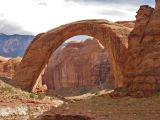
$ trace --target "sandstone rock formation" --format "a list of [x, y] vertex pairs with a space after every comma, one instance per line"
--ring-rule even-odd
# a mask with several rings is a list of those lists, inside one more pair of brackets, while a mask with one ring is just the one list
[[63, 88], [80, 86], [89, 88], [97, 86], [106, 83], [108, 86], [108, 88], [112, 88], [111, 81], [110, 82], [109, 80], [111, 75], [110, 74], [110, 63], [108, 55], [104, 48], [100, 45], [96, 39], [88, 39], [85, 41], [74, 41], [70, 42], [63, 48], [61, 48], [55, 51], [52, 55], [48, 63], [43, 76], [43, 83], [47, 84], [48, 89], [56, 89]]
[[115, 22], [117, 23], [130, 28], [134, 28], [135, 24], [135, 21], [119, 21]]
[[36, 86], [38, 84], [37, 79], [39, 75], [44, 68], [48, 61], [53, 51], [54, 51], [66, 40], [76, 35], [86, 35], [91, 36], [98, 39], [99, 41], [105, 48], [108, 52], [109, 56], [111, 60], [112, 68], [115, 79], [115, 87], [119, 87], [123, 86], [124, 72], [123, 74], [124, 67], [124, 63], [126, 59], [126, 50], [128, 46], [128, 44], [127, 40], [128, 35], [132, 29], [116, 23], [111, 22], [104, 20], [82, 20], [84, 21], [80, 21], [64, 25], [49, 31], [48, 32], [37, 35], [28, 48], [17, 70], [12, 84], [20, 87], [23, 89], [31, 91], [35, 85]]
[[14, 58], [8, 58], [0, 57], [0, 76], [2, 79], [5, 78], [12, 78], [14, 76], [16, 69], [18, 66], [21, 60], [21, 58], [20, 57]]
[[136, 22], [134, 30], [131, 33], [129, 37], [129, 42], [128, 59], [126, 65], [127, 65], [125, 69], [126, 79], [125, 81], [127, 86], [129, 87], [129, 91], [132, 96], [149, 96], [160, 89], [160, 38], [160, 0], [156, 0], [156, 5], [155, 9], [152, 8], [146, 5], [145, 6], [141, 6], [137, 13], [138, 13], [136, 17]]

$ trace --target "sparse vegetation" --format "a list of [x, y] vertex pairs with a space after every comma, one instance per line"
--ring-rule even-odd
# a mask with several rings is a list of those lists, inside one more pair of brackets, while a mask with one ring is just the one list
[[36, 93], [31, 93], [30, 96], [30, 98], [35, 99], [37, 99], [37, 97]]
[[0, 97], [0, 101], [2, 98], [2, 100], [9, 99], [7, 100], [11, 99], [15, 99], [18, 100], [18, 99], [22, 100], [20, 99], [31, 100], [45, 100], [43, 101], [47, 100], [51, 101], [58, 100], [58, 98], [54, 96], [53, 97], [49, 96], [48, 96], [44, 93], [38, 92], [40, 93], [31, 93], [24, 91], [19, 88], [16, 88], [0, 80], [0, 95], [1, 93]]
[[46, 96], [45, 93], [40, 92], [39, 94], [38, 92], [38, 99], [43, 100], [45, 97]]
[[30, 98], [34, 99], [38, 99], [43, 100], [45, 98], [46, 94], [44, 93], [38, 92], [40, 93], [32, 93], [30, 94]]
[[12, 93], [13, 91], [12, 87], [10, 86], [3, 87], [5, 86], [1, 87], [1, 91], [4, 92]]
[[[41, 114], [49, 109], [50, 109], [51, 106], [56, 106], [56, 107], [64, 103], [62, 101], [55, 97], [51, 97], [47, 96], [43, 93], [30, 93], [22, 90], [18, 88], [16, 88], [0, 80], [0, 106], [2, 105], [3, 106], [4, 104], [4, 107], [0, 107], [0, 116], [0, 120], [33, 120], [36, 116]], [[26, 106], [28, 110], [26, 111], [27, 115], [19, 115], [18, 111], [19, 112], [22, 114], [23, 112], [19, 106]], [[7, 116], [3, 116], [3, 114], [7, 114]], [[15, 110], [14, 114], [12, 114], [13, 112], [13, 110]]]
[[156, 96], [159, 96], [160, 98], [160, 92], [159, 90], [156, 94]]
[[16, 88], [0, 80], [0, 92], [1, 94], [0, 99], [10, 99], [25, 98], [25, 99], [29, 98], [29, 95], [30, 93], [20, 90], [22, 89]]

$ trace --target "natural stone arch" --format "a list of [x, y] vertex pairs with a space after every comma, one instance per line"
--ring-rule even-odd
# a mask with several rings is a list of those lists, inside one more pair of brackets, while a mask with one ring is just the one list
[[107, 50], [111, 59], [112, 68], [113, 70], [116, 81], [115, 86], [119, 87], [123, 86], [123, 71], [125, 59], [126, 57], [125, 50], [127, 47], [127, 39], [128, 35], [131, 30], [131, 29], [115, 23], [109, 22], [105, 20], [84, 20], [82, 21], [74, 22], [69, 24], [63, 25], [57, 28], [51, 30], [45, 33], [44, 33], [37, 35], [28, 48], [19, 66], [13, 79], [13, 83], [12, 84], [26, 90], [31, 91], [36, 82], [37, 79], [39, 75], [47, 63], [51, 54], [55, 50], [66, 40], [74, 36], [79, 35], [86, 35], [91, 36], [99, 40], [99, 41]]

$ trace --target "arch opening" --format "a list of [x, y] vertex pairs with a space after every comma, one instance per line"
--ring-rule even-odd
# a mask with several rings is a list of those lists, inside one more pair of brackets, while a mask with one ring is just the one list
[[48, 62], [40, 75], [37, 80], [37, 84], [32, 88], [35, 88], [31, 91], [37, 92], [41, 92], [42, 90], [46, 90], [50, 94], [55, 94], [55, 93], [62, 96], [75, 96], [83, 94], [90, 92], [95, 93], [102, 90], [106, 90], [107, 91], [113, 89], [114, 85], [114, 78], [113, 71], [111, 71], [111, 67], [110, 60], [108, 53], [104, 48], [102, 44], [96, 39], [90, 36], [83, 35], [80, 35], [70, 38], [63, 43], [54, 51], [53, 52]]

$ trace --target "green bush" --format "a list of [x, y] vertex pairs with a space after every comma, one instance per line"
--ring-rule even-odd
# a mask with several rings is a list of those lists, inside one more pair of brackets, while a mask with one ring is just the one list
[[35, 99], [40, 99], [40, 100], [44, 99], [46, 95], [45, 94], [40, 92], [41, 93], [32, 93], [30, 94], [30, 98]]
[[30, 96], [30, 98], [35, 99], [37, 99], [37, 97], [36, 93], [31, 93]]
[[45, 93], [40, 92], [42, 93], [37, 93], [38, 95], [38, 99], [42, 100], [43, 99], [44, 99], [46, 95], [45, 94]]
[[160, 96], [160, 92], [157, 92], [156, 95], [159, 96]]
[[6, 92], [12, 93], [13, 91], [12, 87], [8, 86], [7, 87], [3, 87], [2, 86], [1, 91]]

